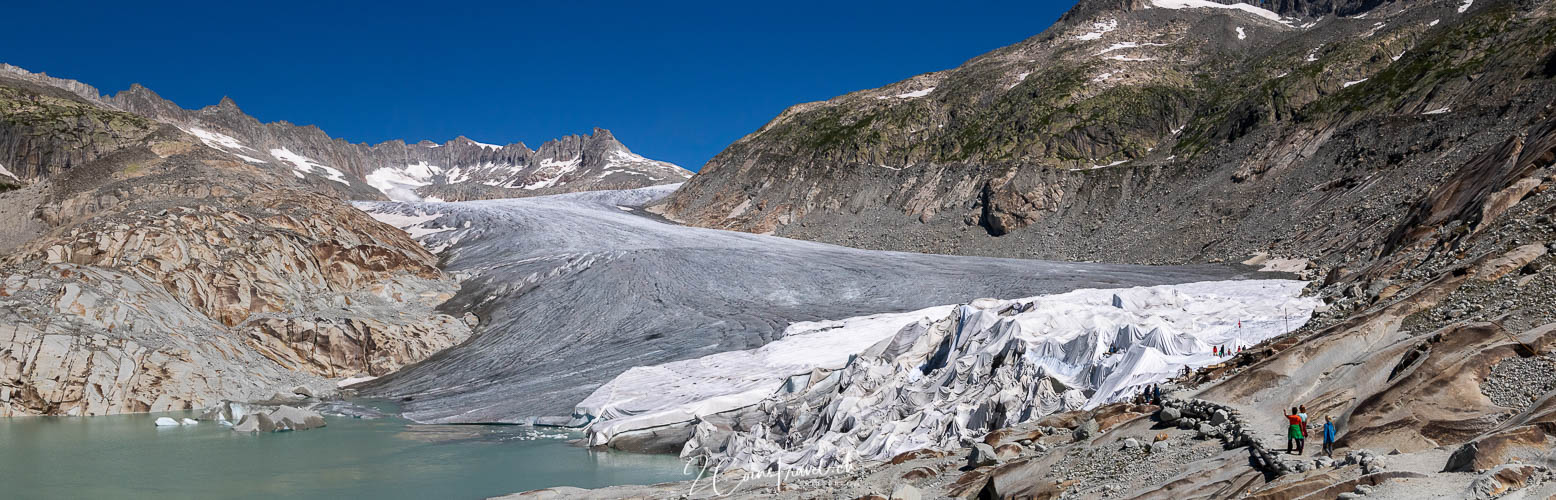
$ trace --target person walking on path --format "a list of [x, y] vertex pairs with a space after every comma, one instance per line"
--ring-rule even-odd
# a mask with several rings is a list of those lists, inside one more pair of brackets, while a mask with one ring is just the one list
[[1288, 446], [1287, 453], [1291, 454], [1295, 448], [1295, 454], [1300, 455], [1303, 453], [1303, 444], [1304, 436], [1302, 432], [1302, 420], [1298, 413], [1298, 408], [1292, 407], [1290, 413], [1286, 415], [1288, 422]]
[[1323, 442], [1322, 446], [1324, 455], [1332, 457], [1336, 431], [1335, 427], [1330, 416], [1326, 416], [1326, 421], [1323, 428]]

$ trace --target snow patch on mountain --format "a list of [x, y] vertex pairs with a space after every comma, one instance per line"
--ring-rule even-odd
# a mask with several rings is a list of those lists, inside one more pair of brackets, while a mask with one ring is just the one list
[[423, 201], [423, 198], [415, 193], [415, 188], [431, 184], [435, 176], [443, 174], [442, 168], [423, 161], [400, 168], [385, 167], [377, 169], [365, 177], [368, 184], [382, 192], [390, 199], [396, 201]]
[[892, 96], [877, 96], [878, 101], [892, 98], [903, 99], [909, 99], [927, 96], [937, 88], [935, 87], [930, 87], [923, 89], [899, 94]]
[[237, 153], [229, 152], [227, 153], [231, 154], [236, 157], [250, 163], [260, 164], [264, 164], [269, 163], [264, 160], [249, 156]]
[[[459, 241], [459, 237], [442, 238], [436, 241], [429, 241], [425, 237], [431, 235], [454, 230], [462, 227], [438, 225], [435, 221], [442, 218], [444, 214], [429, 210], [428, 207], [422, 207], [407, 213], [399, 213], [367, 210], [368, 214], [378, 221], [398, 228], [405, 232], [430, 252], [437, 254], [448, 248]], [[427, 202], [443, 202], [435, 198], [427, 198]], [[468, 228], [468, 221], [463, 227]]]
[[1243, 3], [1223, 4], [1207, 0], [1148, 0], [1147, 6], [1174, 10], [1183, 9], [1212, 8], [1236, 10], [1277, 22], [1282, 22], [1281, 16], [1272, 11]]
[[296, 174], [309, 173], [324, 176], [328, 179], [346, 185], [350, 184], [344, 177], [344, 173], [334, 168], [319, 163], [311, 159], [283, 148], [268, 150], [272, 156], [284, 162], [291, 163]]
[[1377, 22], [1366, 32], [1359, 36], [1363, 38], [1368, 38], [1372, 37], [1387, 24], [1383, 22]]
[[1247, 38], [1244, 28], [1239, 26], [1240, 27], [1236, 27], [1237, 38], [1240, 40], [1243, 40]]
[[1141, 43], [1133, 42], [1120, 42], [1114, 44], [1095, 53], [1096, 56], [1101, 56], [1115, 51], [1129, 49], [1144, 47], [1161, 47], [1169, 45], [1165, 43], [1145, 42]]
[[227, 135], [209, 131], [199, 128], [191, 128], [187, 131], [198, 138], [207, 145], [218, 149], [251, 150], [253, 149], [243, 144], [236, 139]]
[[1093, 31], [1076, 36], [1076, 40], [1087, 41], [1100, 39], [1104, 35], [1109, 32], [1115, 31], [1118, 27], [1118, 21], [1115, 19], [1109, 19], [1105, 21], [1100, 21], [1093, 23]]
[[1457, 12], [1461, 14], [1466, 12], [1473, 4], [1473, 0], [1464, 0], [1462, 4], [1457, 8]]
[[1078, 171], [1089, 170], [1112, 167], [1124, 164], [1131, 160], [1119, 160], [1105, 165], [1101, 164], [1095, 164], [1085, 167], [1069, 169], [1072, 171]]
[[254, 150], [230, 136], [196, 127], [192, 127], [184, 130], [198, 138], [206, 145], [212, 148], [232, 155], [249, 163], [264, 164], [269, 163], [264, 160], [242, 154], [237, 151]]
[[1347, 81], [1342, 84], [1342, 88], [1348, 88], [1355, 85], [1362, 83], [1368, 80], [1366, 77], [1362, 79], [1353, 81]]
[[1307, 23], [1295, 26], [1297, 29], [1307, 30], [1317, 26], [1321, 22], [1325, 19], [1322, 15], [1321, 17]]
[[[684, 176], [685, 169], [671, 163], [654, 160], [623, 150], [618, 150], [611, 153], [604, 166], [604, 171], [599, 177], [604, 178], [613, 173], [620, 173], [647, 176], [652, 181], [660, 181], [669, 176]], [[662, 175], [655, 175], [649, 172], [657, 172]]]
[[7, 169], [2, 165], [0, 165], [0, 176], [4, 176], [16, 180], [21, 180], [16, 175]]
[[581, 163], [581, 157], [576, 157], [569, 160], [561, 161], [551, 158], [541, 159], [540, 168], [544, 171], [539, 179], [519, 187], [522, 189], [529, 190], [541, 189], [553, 186], [565, 175], [577, 169]]

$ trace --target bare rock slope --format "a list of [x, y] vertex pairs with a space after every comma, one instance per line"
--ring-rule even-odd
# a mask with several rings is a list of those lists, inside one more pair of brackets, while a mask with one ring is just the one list
[[436, 259], [400, 231], [381, 224], [292, 173], [241, 159], [165, 121], [124, 111], [79, 94], [80, 84], [10, 72], [0, 73], [0, 160], [16, 182], [0, 196], [7, 218], [0, 231], [0, 415], [62, 414], [79, 415], [191, 409], [227, 399], [258, 400], [307, 384], [316, 395], [333, 392], [332, 378], [382, 375], [465, 339], [471, 331], [464, 321], [431, 310], [454, 294], [457, 285], [436, 266]]
[[720, 153], [657, 210], [687, 223], [880, 249], [1135, 263], [1209, 262], [1259, 252], [1318, 259], [1323, 268], [1350, 266], [1383, 243], [1394, 223], [1458, 166], [1547, 119], [1556, 93], [1556, 48], [1550, 35], [1550, 2], [1498, 0], [1291, 2], [1153, 0], [1085, 1], [1037, 37], [973, 58], [958, 67], [814, 103], [796, 105]]

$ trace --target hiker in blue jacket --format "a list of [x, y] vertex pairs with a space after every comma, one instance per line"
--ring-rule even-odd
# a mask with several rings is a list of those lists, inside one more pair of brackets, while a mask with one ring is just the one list
[[1331, 417], [1326, 416], [1326, 421], [1323, 428], [1323, 451], [1326, 456], [1332, 456], [1334, 443], [1336, 436], [1336, 430]]

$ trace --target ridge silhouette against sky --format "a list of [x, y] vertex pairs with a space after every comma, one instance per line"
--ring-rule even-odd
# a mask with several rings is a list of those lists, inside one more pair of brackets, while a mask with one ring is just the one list
[[6, 7], [10, 18], [34, 21], [11, 23], [0, 34], [0, 62], [85, 82], [111, 94], [139, 82], [188, 109], [214, 104], [225, 94], [258, 119], [317, 125], [332, 136], [371, 144], [393, 139], [445, 141], [461, 134], [488, 143], [524, 142], [533, 148], [553, 137], [607, 127], [635, 152], [695, 170], [732, 141], [760, 127], [788, 106], [891, 83], [921, 73], [951, 68], [972, 57], [1040, 33], [1074, 3], [1067, 1], [946, 2], [492, 2], [268, 2], [234, 6], [218, 2], [20, 2]]

